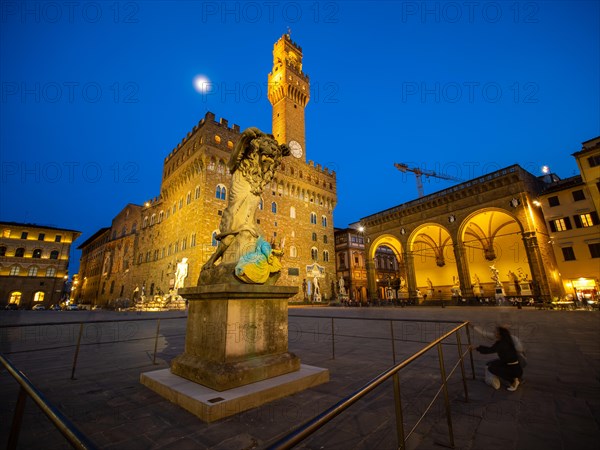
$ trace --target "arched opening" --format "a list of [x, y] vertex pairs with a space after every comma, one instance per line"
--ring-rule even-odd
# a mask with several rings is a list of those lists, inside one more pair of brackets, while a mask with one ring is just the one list
[[531, 286], [532, 276], [522, 236], [522, 227], [515, 217], [506, 212], [496, 209], [484, 209], [476, 212], [468, 217], [461, 226], [461, 237], [465, 252], [465, 258], [468, 265], [474, 295], [477, 300], [483, 302], [504, 303], [507, 298], [526, 296], [532, 296]]
[[413, 259], [413, 266], [415, 277], [418, 301], [429, 301], [433, 300], [440, 301], [449, 300], [460, 294], [458, 271], [454, 255], [453, 242], [448, 230], [444, 227], [438, 224], [429, 223], [417, 228], [412, 234], [409, 240], [409, 244]]

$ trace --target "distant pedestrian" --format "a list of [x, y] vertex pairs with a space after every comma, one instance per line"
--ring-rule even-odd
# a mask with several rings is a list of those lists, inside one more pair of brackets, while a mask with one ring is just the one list
[[486, 382], [496, 389], [500, 389], [500, 378], [506, 381], [510, 384], [507, 390], [511, 391], [516, 391], [520, 383], [520, 380], [523, 374], [523, 368], [519, 361], [519, 353], [517, 346], [521, 347], [520, 343], [517, 339], [518, 346], [515, 345], [515, 341], [506, 327], [498, 326], [496, 329], [496, 342], [491, 346], [480, 345], [475, 349], [482, 354], [489, 354], [496, 353], [499, 358], [487, 363]]

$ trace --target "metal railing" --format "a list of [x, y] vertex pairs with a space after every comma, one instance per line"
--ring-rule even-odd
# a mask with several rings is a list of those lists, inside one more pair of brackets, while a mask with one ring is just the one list
[[0, 362], [12, 377], [19, 383], [20, 387], [14, 413], [7, 446], [9, 450], [16, 449], [20, 432], [27, 397], [29, 396], [41, 410], [50, 420], [56, 428], [67, 440], [73, 448], [80, 449], [96, 449], [97, 447], [68, 419], [44, 397], [42, 393], [38, 391], [25, 374], [18, 370], [4, 355], [0, 354]]
[[[468, 394], [464, 364], [464, 356], [469, 353], [473, 380], [475, 377], [471, 345], [471, 339], [468, 326], [470, 322], [464, 322], [446, 333], [400, 363], [389, 368], [377, 376], [359, 389], [324, 411], [296, 428], [286, 435], [268, 445], [267, 449], [289, 449], [310, 436], [333, 419], [347, 410], [354, 404], [392, 377], [393, 380], [396, 432], [399, 449], [405, 449], [407, 441], [429, 411], [439, 396], [443, 392], [449, 436], [450, 446], [454, 448], [454, 436], [448, 389], [448, 380], [459, 366], [461, 370], [465, 399], [468, 403]], [[437, 346], [441, 380], [441, 385], [434, 397], [408, 434], [405, 434], [404, 421], [400, 391], [400, 383], [399, 372], [424, 355]], [[458, 361], [447, 375], [441, 343], [447, 339], [456, 334], [458, 353]], [[465, 328], [468, 342], [467, 350], [463, 353], [460, 337], [461, 328]], [[392, 346], [394, 341], [392, 328]]]
[[0, 329], [7, 328], [39, 327], [44, 326], [72, 326], [79, 325], [79, 329], [76, 344], [62, 345], [58, 347], [43, 348], [32, 350], [35, 351], [43, 351], [61, 348], [75, 347], [71, 372], [71, 379], [76, 380], [75, 375], [80, 349], [82, 345], [100, 345], [144, 339], [152, 339], [152, 337], [140, 338], [124, 340], [119, 339], [110, 341], [96, 342], [88, 344], [82, 344], [82, 338], [84, 331], [84, 325], [107, 323], [124, 323], [150, 321], [156, 321], [156, 332], [153, 338], [154, 340], [153, 365], [157, 365], [156, 360], [158, 345], [158, 340], [160, 333], [160, 328], [161, 320], [166, 320], [187, 319], [187, 316], [178, 316], [174, 317], [152, 318], [139, 318], [112, 320], [107, 319], [99, 320], [91, 320], [83, 322], [74, 321], [72, 322], [49, 322], [25, 324], [9, 324], [1, 325]]

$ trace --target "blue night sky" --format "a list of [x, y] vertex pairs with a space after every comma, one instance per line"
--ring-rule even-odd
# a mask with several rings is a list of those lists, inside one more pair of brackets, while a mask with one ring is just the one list
[[[243, 128], [254, 126], [271, 131], [271, 106], [266, 97], [266, 80], [272, 66], [272, 45], [290, 26], [292, 39], [304, 49], [304, 71], [310, 76], [312, 96], [306, 110], [307, 158], [338, 172], [338, 205], [334, 212], [334, 225], [342, 228], [362, 217], [418, 197], [414, 175], [401, 173], [392, 165], [395, 161], [447, 174], [466, 180], [515, 163], [536, 174], [545, 163], [563, 179], [577, 173], [572, 153], [581, 149], [581, 142], [600, 135], [600, 9], [597, 1], [531, 2], [220, 2], [183, 1], [111, 2], [0, 1], [0, 189], [0, 220], [54, 225], [83, 231], [81, 242], [112, 219], [127, 203], [141, 203], [159, 194], [163, 159], [209, 110]], [[211, 91], [203, 94], [194, 90], [193, 79], [201, 74], [211, 81]], [[453, 184], [437, 179], [424, 179], [426, 195]], [[71, 272], [77, 271], [79, 254], [74, 250]]]

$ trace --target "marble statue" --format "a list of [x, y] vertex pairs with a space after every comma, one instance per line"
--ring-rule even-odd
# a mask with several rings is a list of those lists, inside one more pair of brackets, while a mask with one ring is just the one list
[[220, 233], [215, 238], [219, 241], [216, 251], [202, 267], [202, 272], [214, 268], [216, 262], [222, 258], [232, 244], [236, 244], [234, 248], [243, 249], [253, 245], [260, 234], [256, 221], [256, 212], [264, 189], [272, 180], [284, 157], [289, 155], [290, 151], [286, 144], [280, 145], [272, 136], [252, 127], [247, 129], [243, 132], [232, 153], [227, 167], [232, 175], [228, 204], [223, 213], [219, 229]]
[[340, 275], [339, 282], [339, 294], [342, 295], [346, 295], [345, 284], [344, 278], [341, 276]]
[[188, 262], [187, 264], [188, 258], [184, 256], [181, 261], [177, 265], [175, 276], [174, 289], [176, 290], [183, 287], [185, 279], [188, 274]]

